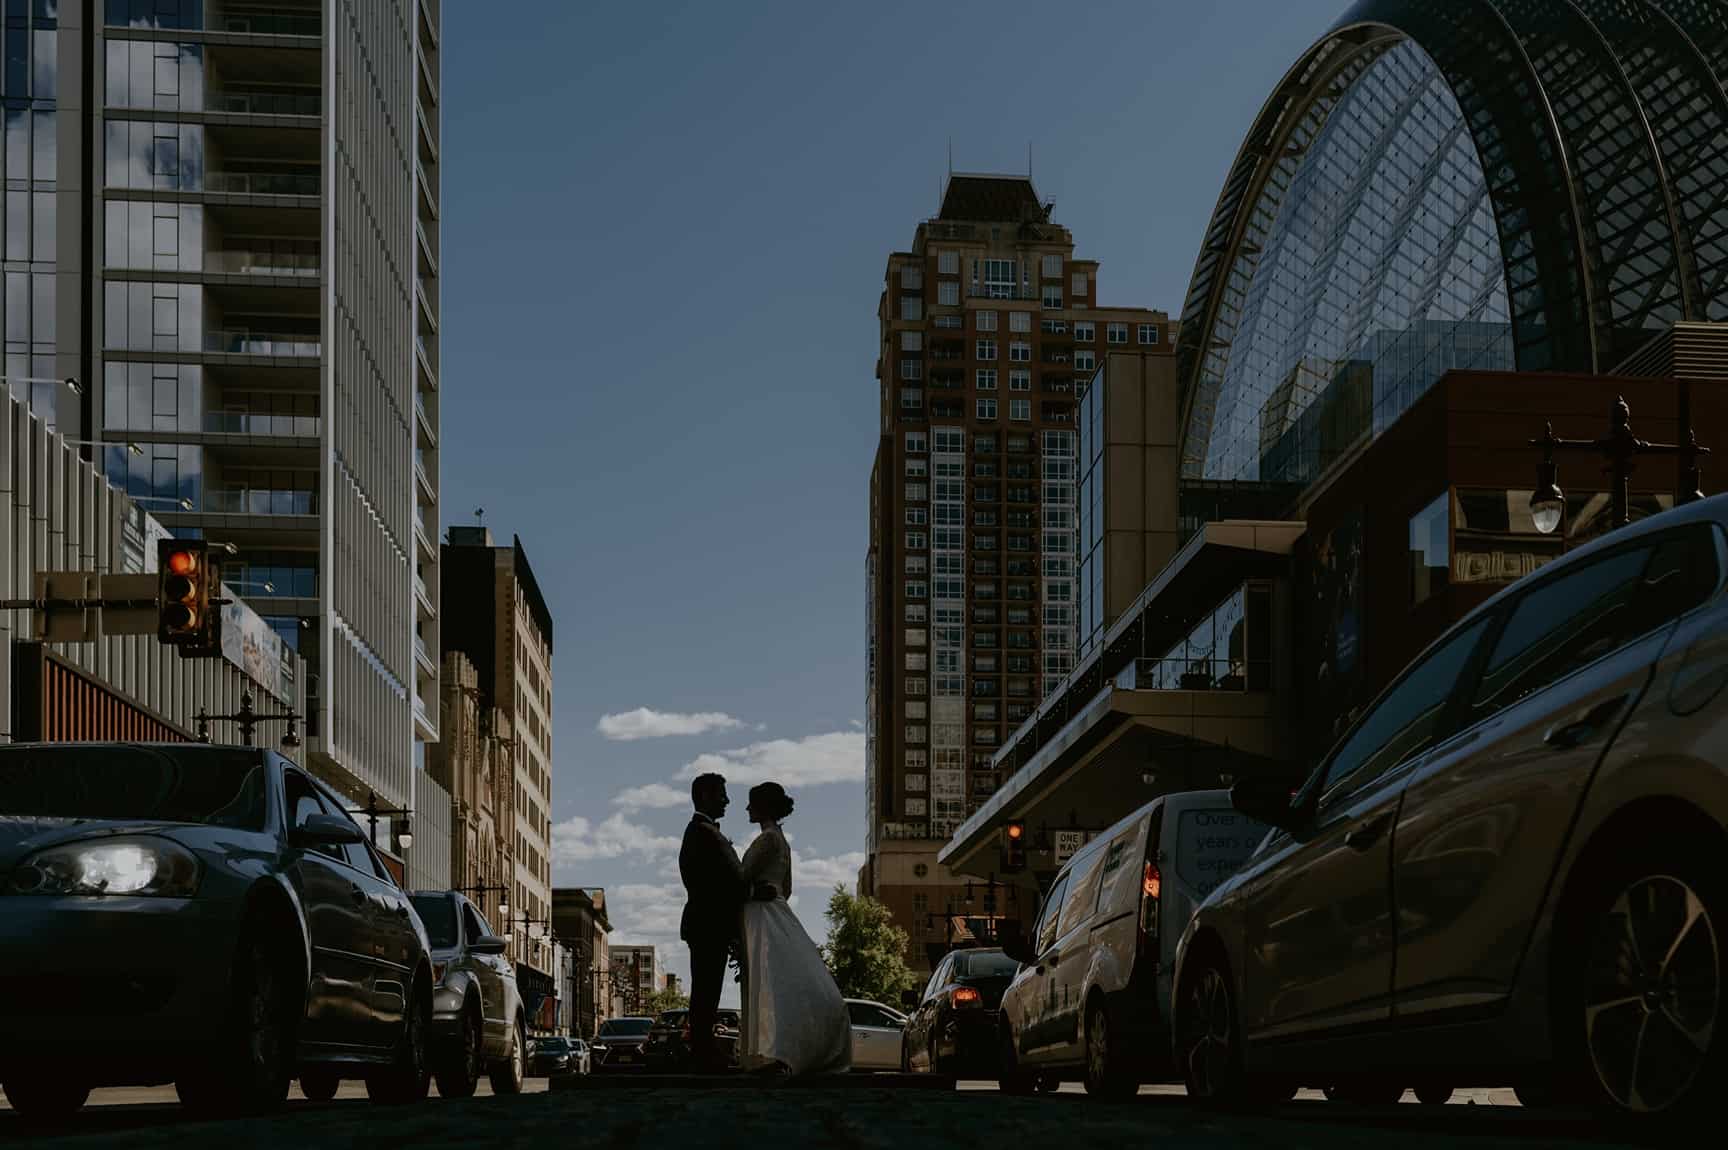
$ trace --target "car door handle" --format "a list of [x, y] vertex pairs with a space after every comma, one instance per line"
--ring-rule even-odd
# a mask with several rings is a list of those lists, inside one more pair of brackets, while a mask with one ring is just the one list
[[350, 891], [350, 896], [353, 903], [357, 906], [364, 906], [368, 900], [365, 890], [359, 884], [351, 884]]
[[1388, 813], [1361, 824], [1346, 833], [1343, 840], [1346, 846], [1357, 851], [1367, 851], [1381, 838], [1391, 821], [1391, 815]]
[[1552, 728], [1545, 735], [1544, 742], [1547, 746], [1557, 749], [1572, 749], [1584, 744], [1621, 713], [1631, 698], [1629, 694], [1602, 701], [1594, 706], [1579, 720]]

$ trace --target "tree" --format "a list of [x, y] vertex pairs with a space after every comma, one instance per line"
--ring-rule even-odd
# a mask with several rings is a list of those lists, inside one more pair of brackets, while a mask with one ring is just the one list
[[660, 989], [649, 994], [645, 999], [643, 1014], [647, 1016], [657, 1016], [665, 1011], [688, 1008], [689, 1004], [688, 998], [679, 991], [668, 989]]
[[866, 895], [853, 896], [837, 885], [830, 899], [826, 913], [830, 926], [827, 941], [820, 950], [844, 997], [871, 999], [897, 1007], [902, 991], [912, 985], [913, 977], [903, 958], [908, 941], [907, 932], [895, 925], [887, 906]]

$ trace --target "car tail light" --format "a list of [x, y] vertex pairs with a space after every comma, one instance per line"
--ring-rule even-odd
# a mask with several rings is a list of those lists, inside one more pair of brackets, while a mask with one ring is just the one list
[[966, 986], [955, 987], [952, 992], [951, 997], [952, 1004], [957, 1008], [976, 1008], [982, 1004], [982, 996], [977, 988]]
[[1162, 879], [1161, 870], [1149, 859], [1143, 867], [1142, 891], [1138, 937], [1139, 950], [1143, 954], [1158, 935]]
[[443, 981], [447, 968], [448, 964], [440, 962], [432, 964], [433, 982], [437, 984]]
[[686, 1025], [681, 1030], [681, 1037], [686, 1043], [690, 1039], [691, 1033], [690, 1027]]

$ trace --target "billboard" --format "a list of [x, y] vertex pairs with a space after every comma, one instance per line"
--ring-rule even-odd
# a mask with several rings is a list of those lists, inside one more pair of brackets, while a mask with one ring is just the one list
[[292, 704], [290, 679], [285, 666], [288, 660], [288, 647], [271, 626], [224, 583], [221, 596], [229, 601], [222, 606], [221, 643], [223, 657], [243, 672], [276, 700], [287, 705]]

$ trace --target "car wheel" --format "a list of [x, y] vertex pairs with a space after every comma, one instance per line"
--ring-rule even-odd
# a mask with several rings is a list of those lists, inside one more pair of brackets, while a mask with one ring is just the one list
[[1725, 985], [1728, 981], [1728, 903], [1717, 867], [1681, 845], [1651, 839], [1616, 854], [1565, 911], [1555, 953], [1582, 958], [1557, 961], [1552, 996], [1559, 1067], [1558, 1092], [1612, 1116], [1648, 1126], [1683, 1117], [1713, 1102], [1728, 1071], [1728, 1017], [1724, 1017]]
[[1204, 1105], [1235, 1105], [1250, 1099], [1238, 1038], [1239, 1031], [1234, 996], [1229, 979], [1218, 958], [1207, 958], [1186, 981], [1177, 1000], [1175, 1054], [1181, 1068], [1188, 1097]]
[[1030, 1096], [1037, 1089], [1038, 1081], [1035, 1074], [1021, 1067], [1010, 1024], [1004, 1019], [999, 1028], [999, 1061], [998, 1080], [1001, 1093], [1012, 1096]]
[[69, 1117], [84, 1105], [90, 1093], [90, 1086], [56, 1076], [52, 1077], [17, 1077], [8, 1079], [4, 1085], [4, 1093], [12, 1108], [23, 1118], [35, 1121], [49, 1121]]
[[483, 1070], [482, 1032], [477, 1004], [471, 999], [461, 1012], [457, 1034], [449, 1048], [444, 1051], [435, 1075], [439, 1096], [445, 1098], [467, 1098], [474, 1094]]
[[421, 1101], [426, 1097], [430, 1080], [428, 1041], [431, 1019], [431, 992], [426, 976], [420, 975], [415, 978], [404, 1018], [403, 1032], [399, 1038], [392, 1066], [366, 1078], [368, 1097], [375, 1103], [386, 1105], [403, 1105]]
[[297, 978], [285, 972], [283, 956], [291, 952], [280, 930], [256, 919], [244, 931], [237, 952], [231, 983], [232, 993], [228, 1016], [221, 1024], [215, 1050], [203, 1064], [190, 1069], [174, 1083], [182, 1104], [191, 1109], [214, 1113], [248, 1114], [276, 1109], [285, 1100], [292, 1077], [295, 1033], [303, 999]]
[[300, 1072], [299, 1085], [302, 1094], [309, 1100], [315, 1102], [326, 1102], [334, 1099], [340, 1087], [341, 1079], [334, 1072], [324, 1069], [307, 1069]]
[[1443, 1105], [1449, 1102], [1454, 1093], [1454, 1088], [1447, 1083], [1420, 1083], [1412, 1088], [1418, 1101], [1424, 1105]]
[[949, 1068], [940, 1058], [938, 1044], [938, 1038], [934, 1029], [933, 1029], [928, 1039], [927, 1048], [928, 1071], [933, 1074], [945, 1074]]
[[1052, 1095], [1059, 1092], [1062, 1084], [1061, 1078], [1054, 1074], [1047, 1074], [1038, 1076], [1036, 1088], [1040, 1094]]
[[1369, 1079], [1345, 1082], [1324, 1088], [1324, 1093], [1328, 1100], [1356, 1106], [1382, 1106], [1396, 1104], [1404, 1094], [1405, 1086], [1378, 1080]]
[[512, 1025], [509, 1038], [510, 1046], [506, 1058], [494, 1065], [489, 1072], [489, 1080], [494, 1094], [503, 1095], [521, 1094], [525, 1075], [524, 1056], [525, 1044], [521, 1019], [517, 1019]]
[[1107, 1101], [1119, 1101], [1135, 1096], [1139, 1087], [1129, 1063], [1128, 1056], [1120, 1040], [1113, 1038], [1108, 1014], [1103, 999], [1096, 997], [1087, 1013], [1085, 1040], [1085, 1055], [1084, 1084], [1088, 1095]]

